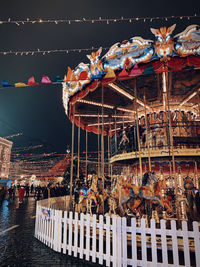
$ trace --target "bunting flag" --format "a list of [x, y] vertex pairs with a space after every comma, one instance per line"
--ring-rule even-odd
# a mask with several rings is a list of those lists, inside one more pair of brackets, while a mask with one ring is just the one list
[[16, 88], [17, 87], [24, 87], [28, 86], [28, 85], [22, 82], [19, 82], [14, 84]]
[[109, 66], [106, 70], [107, 72], [102, 81], [102, 83], [106, 84], [107, 83], [113, 82], [116, 78], [116, 76], [114, 70], [110, 67]]
[[139, 65], [135, 64], [131, 71], [129, 76], [133, 77], [136, 76], [143, 74], [142, 73], [142, 72], [138, 66]]
[[50, 78], [48, 76], [44, 75], [43, 75], [40, 83], [35, 81], [35, 80], [34, 76], [33, 76], [29, 78], [27, 83], [21, 82], [17, 82], [13, 84], [11, 84], [8, 82], [4, 80], [1, 81], [1, 86], [2, 88], [11, 87], [22, 87], [35, 86], [41, 84], [55, 84], [59, 83], [59, 84], [63, 82], [63, 79], [58, 75], [56, 76], [54, 81], [52, 82]]
[[54, 83], [62, 83], [63, 82], [63, 78], [62, 80], [61, 78], [58, 74], [53, 82]]
[[12, 85], [10, 85], [7, 81], [3, 80], [2, 79], [1, 85], [2, 83], [2, 87], [12, 87]]
[[39, 83], [36, 83], [35, 80], [34, 76], [33, 76], [29, 78], [28, 81], [28, 85], [30, 86], [39, 85]]
[[117, 75], [117, 78], [120, 80], [127, 79], [129, 77], [129, 73], [126, 71], [125, 66], [122, 71]]
[[41, 82], [43, 84], [51, 84], [52, 83], [49, 77], [47, 76], [43, 76]]
[[68, 66], [68, 70], [66, 78], [66, 81], [77, 81], [77, 80], [71, 68]]

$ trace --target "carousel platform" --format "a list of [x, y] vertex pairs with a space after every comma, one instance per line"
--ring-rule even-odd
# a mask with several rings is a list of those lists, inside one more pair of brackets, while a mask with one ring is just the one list
[[[180, 157], [189, 157], [187, 156], [194, 157], [199, 157], [200, 155], [200, 148], [180, 148], [182, 149], [175, 148], [173, 151], [175, 156]], [[113, 156], [110, 161], [112, 163], [121, 161], [125, 160], [138, 159], [139, 157], [139, 152], [137, 151], [133, 152], [126, 153], [126, 152]], [[172, 154], [172, 151], [168, 149], [157, 149], [156, 150], [152, 150], [150, 151], [151, 155], [151, 158], [158, 158], [169, 157], [169, 154]], [[141, 149], [141, 157], [144, 158], [148, 158], [148, 151], [147, 149], [143, 149], [142, 151]]]

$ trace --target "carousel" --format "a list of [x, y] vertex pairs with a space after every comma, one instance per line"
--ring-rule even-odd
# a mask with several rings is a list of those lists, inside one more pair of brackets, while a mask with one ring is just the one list
[[[181, 33], [173, 35], [175, 24], [170, 27], [162, 27], [158, 29], [150, 29], [156, 40], [147, 40], [140, 37], [134, 37], [119, 43], [114, 44], [104, 56], [101, 48], [87, 56], [90, 62], [86, 64], [81, 62], [74, 71], [69, 67], [63, 83], [63, 102], [66, 113], [72, 123], [72, 146], [71, 153], [74, 154], [74, 125], [78, 126], [78, 167], [76, 180], [73, 182], [73, 165], [74, 157], [71, 158], [70, 196], [74, 201], [74, 208], [80, 212], [86, 211], [104, 214], [108, 213], [123, 216], [155, 218], [158, 222], [161, 218], [180, 220], [199, 220], [200, 216], [199, 184], [200, 170], [200, 33], [200, 28], [197, 24], [189, 26]], [[90, 182], [87, 181], [88, 173], [87, 153], [88, 139], [88, 131], [97, 135], [98, 157], [98, 167]], [[86, 132], [85, 184], [79, 182], [80, 154], [80, 128]], [[109, 165], [105, 169], [105, 154]], [[94, 212], [92, 206], [96, 207]]]

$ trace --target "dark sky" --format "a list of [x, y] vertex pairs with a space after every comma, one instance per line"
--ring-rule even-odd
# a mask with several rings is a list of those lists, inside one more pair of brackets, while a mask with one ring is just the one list
[[[59, 154], [65, 152], [67, 145], [71, 143], [71, 124], [65, 114], [62, 102], [62, 86], [58, 85], [40, 86], [24, 88], [8, 88], [0, 90], [0, 136], [5, 136], [20, 132], [24, 135], [12, 139], [15, 147], [40, 144], [44, 144], [44, 152], [57, 151]], [[21, 51], [38, 49], [43, 50], [99, 47], [111, 47], [113, 44], [135, 36], [141, 36], [145, 39], [149, 38], [154, 40], [154, 37], [150, 31], [150, 27], [158, 28], [164, 25], [170, 26], [175, 23], [177, 24], [174, 34], [181, 32], [189, 25], [194, 24], [200, 24], [200, 19], [196, 18], [188, 20], [172, 19], [167, 21], [161, 20], [142, 22], [144, 21], [132, 22], [118, 22], [107, 25], [106, 23], [78, 23], [69, 25], [67, 24], [28, 24], [20, 26], [9, 24], [4, 24], [0, 25], [0, 51], [19, 50]], [[20, 0], [16, 1], [10, 0], [1, 0], [0, 11], [0, 20], [26, 20], [26, 18], [35, 19], [82, 19], [83, 17], [87, 19], [98, 18], [143, 17], [189, 15], [200, 14], [200, 2], [196, 0], [185, 1], [146, 1], [142, 0], [122, 1], [73, 0], [69, 1], [65, 0]], [[67, 66], [70, 66], [73, 70], [80, 62], [89, 63], [85, 52], [78, 53], [62, 54], [61, 53], [46, 55], [22, 56], [6, 55], [8, 56], [0, 56], [0, 81], [5, 80], [11, 83], [20, 82], [27, 82], [28, 78], [34, 76], [36, 81], [40, 81], [43, 75], [48, 75], [52, 81], [57, 74], [62, 77], [66, 74]], [[90, 142], [89, 146], [89, 150], [95, 150], [97, 145], [96, 137], [91, 134], [91, 137], [94, 142]], [[82, 140], [84, 137], [84, 133], [82, 133]], [[84, 140], [81, 145], [84, 146]]]

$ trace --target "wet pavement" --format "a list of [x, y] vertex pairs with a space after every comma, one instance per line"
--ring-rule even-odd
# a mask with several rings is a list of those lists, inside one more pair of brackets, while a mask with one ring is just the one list
[[49, 266], [47, 267], [62, 266], [80, 267], [87, 266], [96, 266], [99, 264], [94, 264], [58, 253], [52, 250], [39, 241], [34, 237], [35, 214], [36, 202], [33, 197], [28, 197], [30, 198], [25, 198], [23, 203], [19, 205], [17, 197], [11, 204], [9, 201], [5, 200], [3, 202], [0, 206], [0, 266], [3, 267], [11, 266], [24, 267], [22, 266], [32, 267]]

